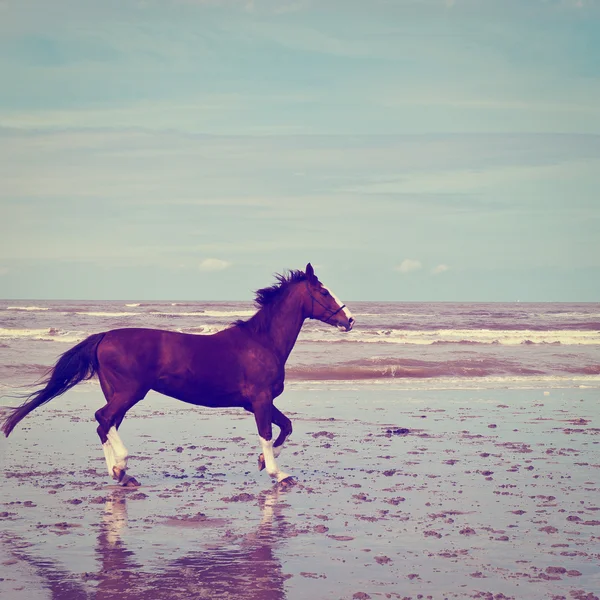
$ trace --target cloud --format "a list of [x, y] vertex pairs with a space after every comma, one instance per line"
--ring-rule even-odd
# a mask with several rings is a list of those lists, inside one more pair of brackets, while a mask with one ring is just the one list
[[393, 269], [402, 273], [407, 273], [416, 271], [422, 269], [422, 263], [417, 260], [406, 258], [397, 266]]
[[224, 260], [213, 258], [207, 258], [202, 261], [199, 266], [199, 270], [206, 272], [211, 272], [218, 271], [226, 269], [231, 266], [230, 262]]
[[449, 270], [450, 268], [448, 265], [444, 264], [440, 264], [433, 268], [431, 272], [433, 275], [437, 275], [445, 272]]
[[7, 267], [1, 266], [0, 267], [0, 276], [2, 276], [8, 274], [9, 270]]

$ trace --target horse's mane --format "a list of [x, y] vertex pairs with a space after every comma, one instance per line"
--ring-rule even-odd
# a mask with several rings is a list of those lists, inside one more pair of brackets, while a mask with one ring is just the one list
[[[291, 270], [284, 274], [274, 274], [277, 282], [271, 286], [256, 290], [255, 295], [255, 306], [259, 309], [265, 309], [268, 313], [270, 308], [276, 304], [278, 299], [282, 297], [287, 289], [292, 284], [308, 280], [307, 274], [300, 270]], [[260, 311], [248, 320], [238, 320], [233, 324], [240, 326], [260, 326], [257, 320], [258, 313], [264, 313], [265, 310], [258, 310]]]
[[278, 283], [271, 286], [260, 289], [255, 292], [255, 305], [260, 308], [263, 308], [272, 304], [280, 297], [290, 284], [307, 280], [306, 274], [300, 270], [292, 270], [285, 274], [275, 274]]

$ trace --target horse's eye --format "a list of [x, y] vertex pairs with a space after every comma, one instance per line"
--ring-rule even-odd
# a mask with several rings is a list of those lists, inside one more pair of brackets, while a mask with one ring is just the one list
[[322, 291], [321, 289], [321, 294], [326, 297], [330, 295], [328, 291], [329, 290], [324, 289]]

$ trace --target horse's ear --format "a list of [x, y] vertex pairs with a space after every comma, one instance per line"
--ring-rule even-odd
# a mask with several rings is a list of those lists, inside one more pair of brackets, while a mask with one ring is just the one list
[[305, 272], [310, 282], [314, 282], [316, 280], [316, 276], [315, 276], [313, 267], [312, 267], [311, 263], [308, 263], [306, 267], [306, 271]]

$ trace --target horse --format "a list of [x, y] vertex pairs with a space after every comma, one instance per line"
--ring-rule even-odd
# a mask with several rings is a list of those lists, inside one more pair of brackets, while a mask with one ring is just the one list
[[[279, 469], [276, 460], [292, 430], [292, 423], [273, 403], [284, 391], [285, 365], [306, 319], [315, 319], [348, 332], [356, 321], [349, 310], [316, 276], [310, 262], [304, 270], [292, 270], [284, 274], [276, 274], [277, 284], [256, 291], [255, 304], [258, 310], [250, 319], [237, 321], [227, 328], [214, 334], [201, 335], [146, 328], [124, 328], [93, 334], [60, 356], [39, 389], [28, 395], [22, 405], [6, 409], [10, 412], [0, 422], [6, 438], [25, 416], [38, 407], [61, 395], [82, 381], [98, 377], [107, 404], [95, 412], [97, 431], [105, 457], [109, 476], [125, 487], [136, 487], [141, 484], [127, 472], [128, 452], [117, 431], [127, 412], [152, 390], [193, 405], [218, 408], [239, 407], [254, 414], [262, 453], [258, 457], [258, 471], [264, 470], [281, 485], [294, 484], [293, 478]], [[273, 442], [272, 423], [280, 429], [278, 437]]]

